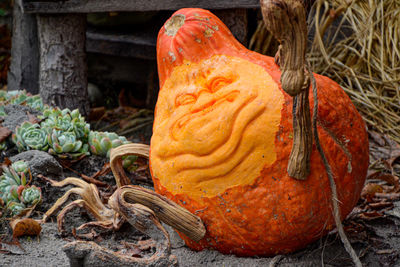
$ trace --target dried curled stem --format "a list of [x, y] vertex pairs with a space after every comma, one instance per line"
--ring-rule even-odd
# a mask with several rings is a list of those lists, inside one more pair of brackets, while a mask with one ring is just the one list
[[156, 253], [148, 258], [142, 258], [132, 257], [100, 246], [94, 242], [80, 241], [76, 241], [66, 244], [63, 249], [70, 261], [70, 267], [93, 266], [99, 267], [118, 266], [145, 267], [150, 266], [178, 266], [178, 262], [176, 256], [165, 253]]
[[297, 0], [260, 0], [264, 22], [267, 28], [281, 44], [276, 59], [279, 63], [282, 72], [281, 79], [282, 89], [294, 98], [293, 103], [293, 144], [288, 166], [288, 173], [291, 177], [302, 180], [306, 179], [310, 172], [310, 161], [312, 146], [312, 137], [310, 111], [308, 99], [309, 93], [309, 79], [308, 74], [305, 70], [305, 58], [307, 39], [306, 13], [301, 1]]
[[97, 187], [93, 184], [90, 184], [78, 178], [69, 177], [59, 182], [46, 178], [46, 181], [50, 182], [52, 186], [59, 187], [63, 187], [67, 185], [72, 185], [77, 186], [69, 190], [61, 197], [56, 202], [44, 215], [40, 222], [45, 223], [49, 217], [62, 207], [68, 200], [72, 194], [78, 195], [82, 198], [74, 201], [65, 206], [60, 212], [57, 217], [58, 230], [61, 234], [65, 234], [64, 221], [65, 216], [68, 212], [77, 207], [84, 208], [98, 221], [86, 223], [76, 229], [79, 230], [89, 227], [98, 227], [111, 230], [119, 228], [123, 222], [119, 216], [111, 209], [105, 206], [101, 201]]
[[136, 155], [149, 158], [149, 146], [142, 144], [128, 144], [112, 149], [110, 156], [110, 162], [112, 170], [119, 188], [109, 200], [109, 205], [129, 221], [130, 213], [128, 207], [134, 203], [138, 203], [147, 207], [154, 211], [157, 216], [160, 220], [186, 235], [194, 241], [199, 241], [204, 237], [206, 230], [200, 218], [194, 215], [182, 207], [176, 204], [170, 200], [150, 190], [148, 190], [138, 186], [124, 186], [130, 184], [130, 180], [126, 175], [122, 165], [122, 157], [129, 155]]
[[186, 235], [194, 241], [200, 241], [204, 236], [206, 231], [201, 219], [170, 200], [150, 190], [137, 186], [129, 185], [118, 188], [114, 193], [109, 200], [109, 205], [133, 225], [133, 224], [130, 220], [132, 211], [135, 211], [135, 205], [142, 205], [147, 207], [155, 213], [160, 220]]
[[116, 180], [116, 183], [118, 187], [131, 184], [130, 178], [126, 175], [122, 165], [122, 156], [134, 155], [146, 158], [147, 160], [149, 157], [150, 146], [143, 144], [133, 143], [135, 144], [128, 144], [120, 146], [111, 150], [110, 157], [110, 161], [111, 169], [113, 173]]

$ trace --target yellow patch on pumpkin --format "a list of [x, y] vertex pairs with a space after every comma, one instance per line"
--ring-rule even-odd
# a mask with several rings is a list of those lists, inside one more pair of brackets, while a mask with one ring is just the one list
[[160, 90], [156, 110], [150, 157], [153, 174], [167, 190], [175, 194], [186, 194], [199, 201], [204, 197], [212, 197], [222, 193], [227, 189], [235, 186], [252, 184], [264, 167], [268, 167], [276, 160], [275, 139], [281, 118], [281, 111], [284, 100], [283, 94], [271, 77], [261, 66], [237, 57], [218, 55], [197, 63], [187, 62], [175, 68]]

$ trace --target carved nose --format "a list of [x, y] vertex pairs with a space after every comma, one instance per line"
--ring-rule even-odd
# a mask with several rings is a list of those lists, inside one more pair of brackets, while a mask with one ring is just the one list
[[191, 110], [193, 112], [198, 112], [207, 108], [213, 105], [216, 101], [216, 100], [212, 93], [206, 90], [201, 90], [199, 93], [198, 98], [196, 102], [193, 106]]

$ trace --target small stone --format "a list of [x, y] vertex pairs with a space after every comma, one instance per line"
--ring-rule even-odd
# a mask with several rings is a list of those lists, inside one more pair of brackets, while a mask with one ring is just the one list
[[58, 177], [62, 177], [63, 173], [63, 168], [54, 157], [47, 153], [42, 151], [34, 150], [23, 152], [14, 156], [9, 159], [13, 162], [20, 160], [25, 160], [30, 168], [33, 176], [40, 174], [47, 176], [50, 174], [55, 175]]

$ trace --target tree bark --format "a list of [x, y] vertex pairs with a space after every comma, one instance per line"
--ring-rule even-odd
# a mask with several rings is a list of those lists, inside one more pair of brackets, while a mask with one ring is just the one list
[[40, 46], [40, 73], [39, 78], [40, 94], [43, 99], [44, 103], [62, 108], [79, 109], [82, 115], [87, 116], [89, 113], [89, 105], [87, 89], [87, 67], [85, 46], [86, 34], [86, 15], [82, 14], [59, 14], [55, 15], [37, 15]]
[[11, 60], [10, 69], [8, 73], [8, 90], [20, 90], [24, 89], [33, 94], [37, 94], [39, 91], [38, 75], [39, 77], [39, 47], [37, 35], [36, 15], [22, 13], [21, 4], [21, 0], [17, 0], [14, 2], [13, 17], [12, 44], [11, 53]]

